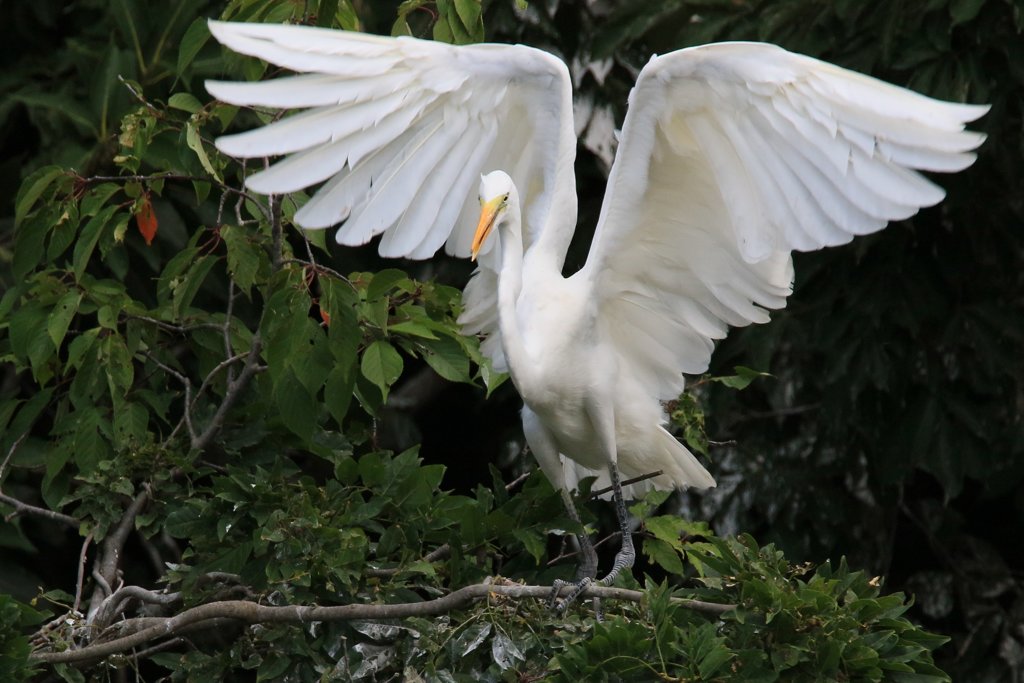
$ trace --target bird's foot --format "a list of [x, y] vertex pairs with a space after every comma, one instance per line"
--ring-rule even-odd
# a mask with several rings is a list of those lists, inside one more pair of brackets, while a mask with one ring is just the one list
[[635, 560], [635, 552], [631, 537], [628, 533], [623, 536], [624, 540], [622, 547], [616, 556], [612, 567], [608, 574], [604, 577], [596, 582], [599, 586], [610, 586], [619, 574], [632, 568]]
[[[564, 613], [579, 597], [587, 588], [595, 583], [594, 578], [589, 576], [584, 576], [576, 581], [568, 581], [557, 579], [553, 580], [552, 591], [549, 600], [549, 607], [553, 610]], [[563, 599], [559, 599], [562, 589], [571, 586], [573, 590]], [[599, 620], [601, 620], [600, 608], [599, 603], [595, 601], [595, 611]]]

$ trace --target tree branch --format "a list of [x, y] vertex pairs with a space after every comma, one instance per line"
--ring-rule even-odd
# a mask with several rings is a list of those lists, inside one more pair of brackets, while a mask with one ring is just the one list
[[[191, 608], [172, 617], [131, 619], [115, 624], [112, 629], [125, 634], [110, 641], [62, 652], [35, 652], [30, 657], [31, 661], [43, 663], [76, 663], [98, 659], [129, 650], [160, 638], [171, 636], [178, 637], [187, 628], [202, 622], [228, 619], [245, 623], [279, 623], [306, 624], [313, 622], [365, 619], [397, 619], [416, 616], [431, 616], [447, 613], [481, 599], [490, 599], [493, 595], [514, 599], [532, 598], [547, 601], [552, 590], [550, 586], [530, 586], [510, 583], [498, 584], [481, 583], [464, 587], [439, 598], [415, 603], [381, 604], [354, 604], [338, 606], [313, 606], [307, 605], [269, 606], [247, 601], [236, 600], [213, 602]], [[589, 586], [581, 596], [640, 602], [645, 595], [642, 591], [611, 587]], [[674, 602], [687, 609], [691, 609], [711, 617], [718, 617], [736, 606], [679, 598], [673, 598]], [[566, 586], [563, 591], [571, 591], [574, 587]]]
[[[652, 472], [629, 479], [621, 482], [620, 486], [624, 488], [624, 487], [650, 479], [664, 474], [662, 470], [657, 470]], [[595, 498], [613, 491], [613, 487], [609, 486], [604, 488], [596, 490], [590, 492], [589, 498]]]
[[[431, 563], [445, 559], [449, 557], [451, 553], [451, 547], [447, 542], [440, 546], [423, 557], [421, 561]], [[394, 576], [402, 570], [402, 567], [386, 568], [371, 568], [366, 571], [367, 576], [379, 578], [385, 578]]]
[[192, 440], [192, 448], [203, 451], [222, 426], [227, 413], [237, 400], [250, 378], [261, 368], [257, 362], [262, 345], [260, 334], [257, 330], [253, 335], [250, 348], [241, 372], [236, 380], [228, 382], [224, 397], [212, 419], [202, 434]]
[[88, 617], [90, 622], [101, 609], [103, 601], [114, 592], [112, 588], [116, 582], [123, 548], [132, 529], [136, 518], [151, 497], [148, 488], [138, 494], [126, 510], [116, 528], [104, 539], [101, 551], [96, 557], [93, 574], [96, 584], [90, 603], [90, 608]]
[[110, 624], [116, 616], [124, 611], [131, 600], [137, 600], [146, 604], [153, 604], [163, 606], [173, 605], [181, 602], [182, 598], [180, 592], [166, 593], [161, 593], [148, 590], [138, 586], [130, 585], [121, 587], [106, 598], [100, 606], [93, 620], [93, 624], [98, 628], [104, 628]]
[[8, 522], [21, 515], [30, 514], [66, 524], [74, 528], [80, 526], [80, 521], [73, 517], [51, 510], [31, 505], [8, 495], [2, 493], [2, 483], [8, 467], [20, 446], [29, 435], [29, 431], [27, 430], [13, 442], [0, 466], [0, 503], [8, 505], [14, 510], [5, 516], [4, 520]]
[[41, 517], [63, 523], [74, 528], [79, 528], [80, 522], [78, 519], [62, 513], [28, 504], [0, 492], [0, 502], [14, 508], [14, 511], [5, 516], [3, 520], [8, 521], [20, 515], [29, 514]]

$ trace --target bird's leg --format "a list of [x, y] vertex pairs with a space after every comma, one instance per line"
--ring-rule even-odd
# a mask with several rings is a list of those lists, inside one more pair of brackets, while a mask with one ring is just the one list
[[[596, 576], [598, 560], [597, 554], [589, 535], [584, 527], [583, 532], [576, 535], [579, 545], [581, 557], [577, 570], [576, 579], [573, 583], [556, 578], [553, 582], [549, 602], [550, 608], [564, 610], [588, 586], [593, 582]], [[561, 494], [567, 513], [572, 520], [583, 526], [582, 521], [575, 506], [570, 493], [563, 488]], [[567, 586], [575, 586], [575, 590], [570, 594], [570, 598], [562, 603], [558, 603], [558, 597], [562, 589]], [[600, 621], [601, 617], [600, 599], [595, 597], [592, 601], [596, 616]]]
[[[629, 569], [633, 566], [635, 558], [635, 550], [633, 545], [627, 509], [624, 502], [619, 473], [615, 462], [609, 462], [609, 470], [613, 492], [613, 498], [622, 535], [622, 543], [620, 551], [616, 555], [612, 568], [606, 576], [596, 582], [590, 578], [584, 578], [577, 583], [574, 591], [562, 601], [560, 608], [563, 610], [573, 603], [586, 588], [593, 583], [604, 586], [610, 585], [621, 572]], [[597, 618], [601, 621], [601, 615], [598, 609]]]
[[629, 569], [633, 566], [635, 559], [635, 553], [629, 523], [628, 513], [624, 502], [618, 469], [615, 462], [610, 462], [609, 469], [613, 491], [613, 498], [622, 535], [622, 543], [620, 551], [616, 555], [612, 568], [608, 574], [597, 583], [605, 586], [610, 585], [621, 572]]

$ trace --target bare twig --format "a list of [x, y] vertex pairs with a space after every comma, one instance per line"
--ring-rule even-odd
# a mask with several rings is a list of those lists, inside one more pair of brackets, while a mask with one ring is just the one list
[[215, 323], [199, 323], [188, 325], [177, 325], [163, 321], [147, 316], [131, 314], [126, 314], [126, 318], [138, 320], [152, 324], [170, 332], [174, 332], [180, 334], [184, 334], [192, 330], [209, 328], [212, 329], [220, 329], [221, 326]]
[[28, 514], [64, 523], [76, 529], [80, 523], [78, 519], [58, 512], [26, 503], [2, 492], [3, 478], [6, 470], [20, 446], [29, 435], [29, 431], [25, 430], [14, 442], [9, 449], [0, 467], [0, 502], [14, 509], [3, 518], [8, 522], [19, 516]]
[[0, 492], [0, 502], [14, 508], [13, 512], [6, 515], [3, 519], [8, 522], [19, 516], [28, 514], [44, 518], [63, 523], [76, 529], [81, 524], [78, 519], [62, 513], [28, 504]]
[[[223, 329], [224, 350], [226, 359], [223, 363], [229, 363], [227, 370], [227, 380], [229, 384], [234, 380], [234, 371], [230, 364], [233, 360], [230, 331], [235, 297], [235, 286], [234, 279], [229, 278], [228, 286], [227, 307]], [[208, 382], [204, 379], [203, 385]]]
[[[563, 536], [563, 550], [556, 556], [552, 558], [547, 562], [547, 566], [554, 566], [563, 560], [575, 557], [580, 554], [578, 550], [574, 550], [569, 552], [564, 551], [565, 541], [568, 537]], [[617, 538], [621, 538], [623, 532], [619, 531], [615, 531], [602, 538], [592, 545], [596, 549], [607, 542]]]
[[[620, 486], [624, 487], [650, 479], [664, 474], [662, 470], [658, 470], [643, 475], [622, 481]], [[612, 492], [613, 488], [610, 486], [590, 492], [590, 498], [597, 497]]]
[[289, 258], [281, 260], [282, 265], [291, 264], [296, 264], [311, 269], [318, 274], [328, 274], [335, 278], [348, 284], [355, 289], [355, 287], [349, 279], [337, 271], [327, 266], [317, 263], [297, 258]]
[[527, 471], [520, 475], [515, 479], [504, 487], [506, 491], [510, 491], [516, 487], [528, 478], [533, 472], [532, 468], [531, 470]]
[[192, 440], [192, 448], [203, 451], [222, 426], [227, 413], [238, 399], [239, 396], [251, 377], [261, 369], [257, 361], [262, 345], [260, 333], [256, 331], [253, 335], [248, 354], [241, 372], [236, 380], [228, 382], [225, 394], [213, 417], [202, 434]]
[[117, 78], [129, 91], [138, 101], [152, 111], [158, 114], [162, 114], [156, 107], [146, 100], [144, 96], [129, 83], [122, 75], [118, 74]]
[[80, 176], [80, 180], [87, 183], [100, 182], [144, 182], [156, 180], [173, 180], [210, 182], [210, 178], [201, 176], [196, 176], [171, 172], [167, 173], [160, 173], [149, 175], [127, 175], [105, 176], [100, 175], [84, 176]]
[[199, 388], [194, 394], [189, 409], [194, 410], [197, 402], [205, 390], [220, 371], [226, 368], [228, 369], [228, 384], [234, 381], [233, 373], [231, 366], [241, 360], [247, 358], [250, 352], [248, 351], [242, 353], [230, 356], [218, 364], [207, 374]]
[[[499, 596], [512, 599], [534, 598], [547, 601], [551, 592], [551, 586], [530, 586], [508, 583], [500, 585], [484, 583], [464, 587], [440, 598], [415, 603], [383, 604], [354, 604], [339, 606], [312, 606], [308, 605], [272, 606], [237, 600], [213, 602], [191, 608], [172, 617], [131, 619], [116, 623], [117, 632], [125, 634], [112, 640], [77, 649], [57, 652], [35, 652], [29, 657], [32, 661], [44, 663], [67, 663], [89, 661], [120, 653], [167, 636], [178, 636], [187, 627], [215, 619], [230, 619], [245, 623], [280, 623], [307, 624], [311, 622], [362, 619], [392, 619], [443, 614], [475, 601]], [[589, 586], [582, 596], [639, 602], [643, 599], [644, 592], [613, 587]], [[736, 606], [677, 598], [675, 602], [681, 606], [717, 618]]]
[[91, 530], [83, 542], [80, 552], [76, 588], [76, 592], [73, 607], [73, 611], [78, 613], [80, 608], [84, 582], [85, 565], [86, 561], [88, 548], [92, 541], [94, 536]]
[[165, 372], [175, 378], [183, 385], [185, 392], [185, 397], [182, 418], [165, 441], [165, 443], [169, 443], [175, 437], [183, 423], [185, 424], [189, 433], [190, 439], [194, 442], [196, 438], [196, 433], [191, 420], [191, 407], [193, 402], [192, 395], [192, 385], [190, 379], [176, 370], [158, 360], [154, 355], [149, 352], [144, 350], [142, 352], [148, 359]]
[[29, 436], [29, 431], [26, 430], [13, 442], [6, 455], [2, 464], [0, 464], [0, 487], [2, 485], [7, 468], [13, 457], [22, 443]]
[[[429, 563], [446, 559], [451, 555], [451, 548], [449, 544], [445, 543], [440, 546], [423, 557], [421, 561]], [[367, 569], [366, 574], [371, 577], [384, 578], [390, 577], [399, 573], [402, 569], [401, 567], [380, 569], [371, 567]]]
[[272, 265], [275, 272], [280, 270], [283, 264], [284, 256], [282, 252], [283, 242], [282, 208], [278, 195], [269, 195], [268, 200], [270, 212], [270, 216], [273, 252], [272, 257]]

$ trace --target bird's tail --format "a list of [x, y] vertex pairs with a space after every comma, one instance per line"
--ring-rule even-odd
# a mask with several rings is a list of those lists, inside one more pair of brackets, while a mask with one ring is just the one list
[[[641, 477], [660, 470], [661, 474], [623, 487], [623, 494], [626, 499], [637, 499], [650, 490], [693, 489], [701, 490], [717, 486], [714, 478], [689, 450], [666, 430], [659, 425], [654, 447], [650, 453], [636, 454], [629, 458], [619, 458], [620, 477], [624, 481]], [[567, 489], [578, 489], [579, 482], [588, 477], [597, 477], [590, 490], [595, 491], [611, 487], [610, 476], [607, 471], [590, 469], [568, 458], [562, 457]], [[610, 490], [599, 496], [607, 500], [612, 496]]]

